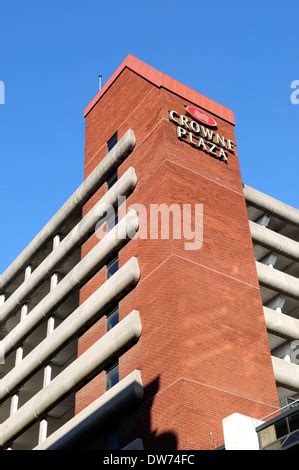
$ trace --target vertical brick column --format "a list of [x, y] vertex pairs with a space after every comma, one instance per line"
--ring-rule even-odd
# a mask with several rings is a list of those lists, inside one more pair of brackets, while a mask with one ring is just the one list
[[[120, 359], [120, 379], [136, 368], [140, 369], [145, 387], [144, 401], [139, 408], [124, 418], [120, 424], [122, 446], [137, 438], [143, 438], [145, 448], [168, 449], [212, 449], [223, 443], [222, 419], [235, 411], [259, 418], [279, 406], [263, 314], [237, 152], [225, 163], [177, 138], [176, 125], [169, 120], [169, 111], [174, 110], [184, 116], [186, 106], [195, 105], [217, 121], [217, 133], [235, 142], [233, 114], [229, 110], [182, 85], [139, 61], [131, 58], [124, 63], [87, 110], [86, 133], [85, 175], [89, 174], [104, 155], [105, 143], [116, 129], [120, 138], [130, 126], [136, 134], [137, 144], [133, 154], [119, 167], [120, 176], [130, 165], [135, 167], [138, 177], [138, 185], [127, 205], [142, 204], [149, 212], [151, 204], [203, 204], [203, 246], [197, 250], [186, 250], [185, 240], [140, 239], [132, 240], [121, 252], [119, 256], [121, 266], [132, 256], [137, 256], [142, 276], [139, 285], [120, 304], [121, 319], [134, 308], [139, 309], [144, 330], [140, 341]], [[78, 395], [78, 409], [102, 393], [102, 387], [95, 381], [92, 387]], [[100, 273], [83, 291], [83, 299], [102, 280]], [[80, 350], [94, 338], [94, 329], [90, 329], [81, 341]], [[104, 333], [97, 327], [97, 334]]]

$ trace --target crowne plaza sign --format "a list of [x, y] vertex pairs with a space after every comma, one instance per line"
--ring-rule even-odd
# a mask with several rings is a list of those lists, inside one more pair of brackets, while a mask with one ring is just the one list
[[216, 131], [217, 127], [217, 121], [200, 109], [193, 106], [187, 106], [185, 111], [186, 115], [181, 114], [173, 110], [169, 112], [169, 120], [177, 125], [177, 136], [180, 140], [184, 141], [215, 158], [226, 163], [228, 163], [229, 154], [235, 154], [235, 143], [231, 139], [227, 139]]

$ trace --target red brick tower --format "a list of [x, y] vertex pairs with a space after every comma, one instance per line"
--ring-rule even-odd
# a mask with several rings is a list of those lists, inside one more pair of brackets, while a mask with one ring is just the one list
[[[120, 138], [129, 128], [134, 130], [137, 142], [134, 151], [118, 170], [120, 176], [130, 165], [135, 168], [138, 178], [136, 189], [127, 204], [139, 203], [148, 208], [150, 204], [203, 204], [203, 247], [197, 250], [185, 250], [185, 240], [163, 239], [135, 239], [119, 253], [119, 266], [123, 265], [132, 255], [137, 257], [141, 271], [141, 278], [137, 287], [119, 305], [120, 320], [135, 308], [139, 310], [143, 328], [141, 340], [121, 358], [119, 364], [120, 379], [136, 368], [141, 371], [145, 393], [141, 406], [118, 423], [120, 446], [124, 446], [136, 438], [143, 438], [144, 448], [173, 449], [212, 449], [223, 443], [222, 418], [236, 411], [259, 419], [278, 405], [277, 396], [266, 333], [246, 208], [234, 135], [234, 117], [231, 111], [163, 74], [135, 58], [129, 55], [84, 112], [86, 119], [85, 178], [91, 172], [107, 152], [107, 143], [116, 130]], [[105, 391], [106, 374], [100, 374], [77, 394], [76, 408], [78, 412]], [[103, 318], [80, 338], [79, 354], [85, 350], [106, 331], [106, 319]], [[81, 303], [106, 279], [106, 270], [102, 269], [81, 291]], [[198, 130], [201, 125], [214, 133], [214, 145], [207, 135], [199, 135]], [[85, 210], [85, 214], [103, 193], [102, 189], [91, 200]], [[82, 256], [86, 254], [94, 244], [94, 237], [85, 244]], [[189, 132], [195, 137], [192, 144]], [[187, 116], [187, 121], [179, 116]]]

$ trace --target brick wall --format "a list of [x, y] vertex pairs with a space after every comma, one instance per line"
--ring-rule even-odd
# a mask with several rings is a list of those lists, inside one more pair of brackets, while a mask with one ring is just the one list
[[[136, 149], [119, 170], [120, 175], [130, 166], [135, 167], [138, 177], [137, 187], [127, 204], [141, 203], [147, 207], [154, 203], [203, 204], [204, 218], [203, 247], [197, 251], [185, 251], [183, 240], [133, 240], [120, 252], [120, 266], [132, 256], [137, 256], [142, 272], [140, 284], [120, 304], [121, 319], [134, 308], [139, 309], [144, 330], [140, 341], [120, 359], [120, 372], [121, 378], [136, 368], [140, 369], [145, 387], [145, 396], [141, 407], [120, 423], [122, 446], [136, 437], [143, 437], [146, 447], [172, 449], [213, 448], [223, 443], [221, 419], [235, 411], [259, 418], [278, 407], [277, 395], [268, 346], [240, 172], [238, 157], [231, 155], [227, 165], [177, 139], [175, 125], [168, 120], [168, 111], [172, 109], [184, 114], [184, 105], [193, 104], [163, 88], [158, 88], [126, 67], [88, 114], [86, 120], [85, 177], [89, 174], [106, 153], [106, 142], [117, 129], [120, 138], [129, 127], [134, 130], [137, 140]], [[77, 394], [77, 412], [104, 392], [104, 375], [101, 374]], [[82, 336], [79, 342], [80, 354], [105, 332], [104, 318]], [[81, 291], [82, 302], [106, 279], [103, 269]], [[218, 123], [218, 133], [235, 141], [233, 125], [215, 116]], [[106, 190], [101, 189], [85, 206], [85, 214]], [[94, 237], [84, 245], [82, 252], [83, 257], [94, 244]]]

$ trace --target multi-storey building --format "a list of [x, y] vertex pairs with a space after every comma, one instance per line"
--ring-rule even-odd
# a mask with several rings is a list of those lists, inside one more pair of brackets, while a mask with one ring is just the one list
[[[298, 415], [294, 412], [299, 390], [299, 370], [296, 353], [299, 331], [298, 239], [299, 211], [242, 183], [235, 137], [233, 112], [129, 55], [85, 110], [86, 130], [84, 181], [57, 213], [0, 277], [1, 352], [2, 356], [0, 391], [0, 445], [2, 449], [200, 449], [260, 447], [288, 445], [285, 438], [298, 429]], [[289, 414], [287, 430], [283, 432], [276, 422], [283, 417], [281, 408]], [[161, 232], [172, 224], [175, 233]]]

